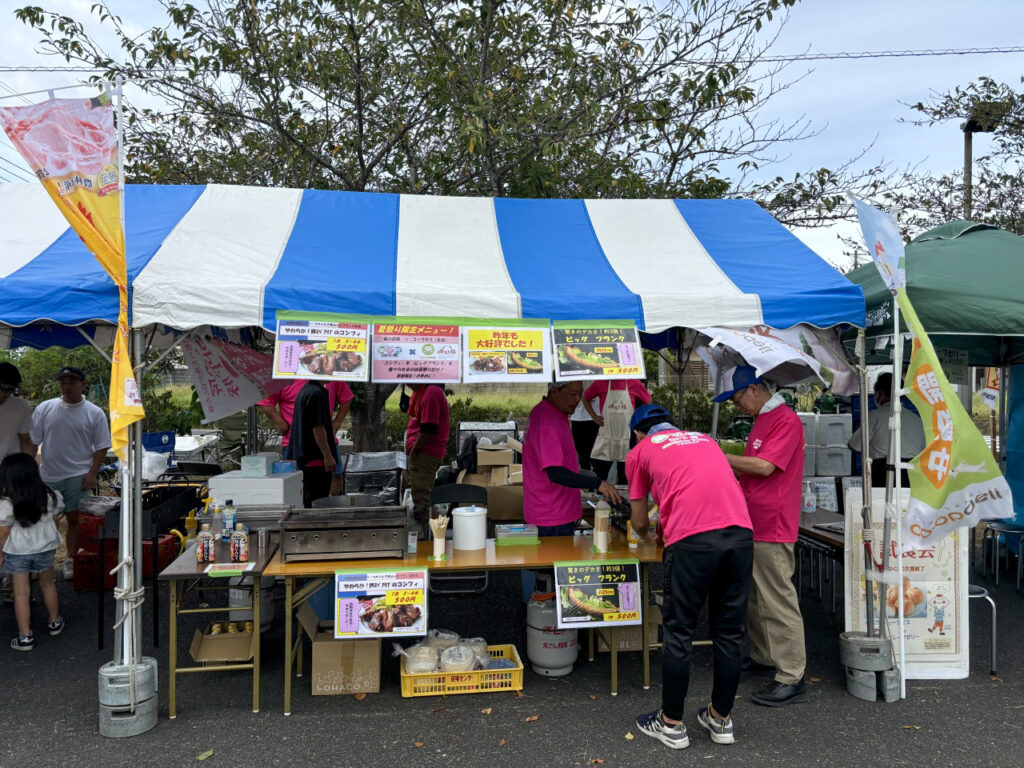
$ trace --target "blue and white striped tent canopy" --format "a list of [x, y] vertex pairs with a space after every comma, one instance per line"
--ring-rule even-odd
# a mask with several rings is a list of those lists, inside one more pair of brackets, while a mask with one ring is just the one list
[[[843, 323], [864, 326], [863, 293], [751, 200], [537, 200], [439, 197], [215, 185], [199, 186], [128, 185], [125, 197], [132, 326], [166, 326], [182, 330], [202, 326], [275, 328], [276, 309], [411, 317], [548, 318], [553, 320], [628, 319], [650, 333], [673, 327], [770, 325], [781, 329], [802, 322], [825, 328]], [[68, 326], [116, 323], [117, 295], [112, 283], [38, 184], [0, 184], [0, 324], [16, 327], [42, 323]]]

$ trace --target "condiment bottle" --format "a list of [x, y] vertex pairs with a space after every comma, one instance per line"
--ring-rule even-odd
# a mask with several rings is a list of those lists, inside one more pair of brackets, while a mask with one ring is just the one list
[[243, 523], [237, 523], [231, 537], [230, 549], [232, 562], [248, 562], [249, 558], [249, 549], [248, 534], [245, 532]]
[[210, 529], [211, 527], [209, 523], [203, 523], [201, 532], [197, 535], [196, 552], [197, 562], [215, 562], [215, 538]]

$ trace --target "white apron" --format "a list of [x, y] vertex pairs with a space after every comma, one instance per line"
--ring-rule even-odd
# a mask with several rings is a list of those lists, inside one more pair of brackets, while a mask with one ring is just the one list
[[599, 430], [591, 455], [592, 458], [605, 461], [624, 461], [629, 450], [630, 436], [629, 425], [634, 409], [628, 389], [611, 389], [611, 382], [608, 381], [609, 390], [602, 414], [605, 423]]

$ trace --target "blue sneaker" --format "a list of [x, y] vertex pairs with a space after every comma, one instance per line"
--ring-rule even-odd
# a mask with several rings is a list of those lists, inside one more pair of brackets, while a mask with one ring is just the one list
[[660, 709], [653, 712], [636, 717], [636, 723], [639, 730], [645, 734], [659, 740], [668, 747], [675, 749], [684, 749], [690, 746], [685, 724], [681, 722], [676, 725], [671, 725], [665, 722]]
[[10, 644], [11, 648], [17, 651], [31, 651], [34, 647], [34, 638], [31, 633], [26, 637], [22, 637], [20, 634], [12, 639]]

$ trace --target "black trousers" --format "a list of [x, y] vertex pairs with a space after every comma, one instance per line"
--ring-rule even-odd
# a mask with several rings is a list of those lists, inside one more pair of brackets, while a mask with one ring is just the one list
[[589, 419], [585, 421], [571, 421], [571, 428], [574, 444], [581, 470], [591, 470], [591, 453], [600, 427], [593, 421]]
[[670, 545], [664, 552], [664, 635], [662, 673], [662, 709], [665, 717], [681, 721], [689, 683], [692, 641], [700, 610], [706, 598], [714, 661], [713, 685], [711, 704], [722, 718], [730, 714], [741, 675], [746, 608], [751, 579], [753, 554], [752, 532], [746, 528], [730, 527], [693, 535]]
[[329, 496], [332, 474], [327, 472], [323, 466], [314, 466], [302, 468], [303, 480], [303, 507], [309, 510], [314, 500]]

